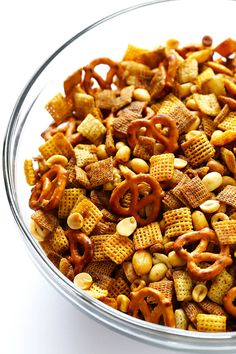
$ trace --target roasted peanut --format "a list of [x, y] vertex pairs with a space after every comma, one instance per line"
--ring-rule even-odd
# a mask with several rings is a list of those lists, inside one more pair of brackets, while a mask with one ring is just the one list
[[35, 239], [39, 241], [43, 241], [49, 233], [49, 231], [41, 227], [32, 219], [30, 221], [30, 231], [32, 235]]
[[161, 253], [159, 253], [155, 252], [154, 254], [153, 252], [152, 258], [153, 256], [152, 260], [154, 265], [160, 263], [164, 263], [168, 268], [172, 268], [172, 267], [167, 256], [165, 254]]
[[128, 162], [130, 158], [131, 150], [128, 146], [124, 145], [125, 146], [120, 147], [115, 156], [116, 161], [119, 163]]
[[212, 213], [216, 212], [219, 208], [220, 206], [220, 202], [217, 200], [216, 200], [210, 199], [212, 200], [208, 200], [204, 202], [200, 205], [200, 208], [203, 212], [208, 213]]
[[130, 161], [130, 166], [132, 170], [136, 173], [148, 173], [149, 169], [149, 166], [146, 161], [140, 158], [135, 158]]
[[117, 301], [117, 309], [122, 312], [126, 313], [128, 312], [128, 308], [129, 306], [130, 300], [126, 295], [122, 294], [121, 294], [119, 295], [118, 295], [116, 299]]
[[108, 155], [106, 151], [106, 147], [105, 144], [102, 144], [98, 146], [96, 152], [98, 159], [101, 160], [108, 158]]
[[49, 167], [54, 166], [52, 165], [58, 164], [62, 165], [64, 168], [68, 163], [68, 159], [63, 155], [62, 155], [56, 154], [58, 155], [53, 155], [46, 160], [46, 165]]
[[123, 236], [129, 236], [134, 232], [137, 227], [137, 223], [135, 218], [133, 217], [127, 217], [122, 220], [117, 224], [116, 229], [117, 233]]
[[222, 178], [222, 182], [221, 186], [223, 187], [229, 185], [236, 186], [236, 181], [233, 177], [227, 176], [223, 176]]
[[72, 213], [68, 216], [67, 220], [67, 224], [70, 228], [75, 230], [78, 229], [82, 228], [84, 219], [83, 220], [83, 216], [79, 213], [77, 212], [73, 212], [75, 213]]
[[172, 267], [177, 267], [182, 266], [186, 264], [186, 261], [181, 258], [181, 257], [177, 255], [175, 251], [173, 250], [168, 253], [168, 258], [170, 263]]
[[212, 158], [209, 162], [208, 160], [207, 167], [209, 167], [209, 171], [212, 172], [217, 172], [221, 174], [223, 176], [225, 172], [225, 167], [220, 162], [213, 159]]
[[208, 191], [212, 191], [218, 188], [222, 183], [222, 175], [218, 172], [209, 172], [211, 173], [207, 173], [203, 178], [202, 181], [205, 186], [208, 190]]
[[193, 225], [195, 230], [200, 230], [206, 227], [210, 227], [209, 226], [208, 222], [203, 212], [196, 210], [192, 213], [192, 219]]
[[79, 273], [75, 276], [73, 281], [76, 286], [83, 290], [88, 290], [92, 284], [93, 282], [93, 280], [90, 274], [84, 272], [80, 272], [82, 273]]
[[202, 302], [205, 298], [207, 294], [208, 290], [206, 286], [206, 285], [200, 283], [198, 284], [194, 287], [194, 288], [192, 292], [192, 297], [194, 301], [198, 302]]
[[149, 273], [149, 281], [152, 282], [159, 281], [164, 278], [165, 275], [168, 269], [168, 268], [165, 263], [156, 263], [158, 264], [154, 264]]
[[186, 160], [179, 158], [175, 158], [174, 161], [174, 167], [177, 169], [182, 169], [186, 167], [188, 163]]
[[138, 88], [134, 90], [133, 95], [136, 100], [140, 101], [149, 102], [151, 99], [151, 97], [149, 93], [146, 89], [140, 88]]
[[152, 267], [152, 257], [150, 253], [146, 250], [139, 250], [135, 252], [132, 258], [132, 263], [135, 271], [139, 276], [144, 275], [148, 273]]
[[123, 263], [123, 269], [126, 277], [131, 284], [136, 278], [137, 280], [138, 276], [135, 272], [133, 267], [132, 262], [127, 261]]

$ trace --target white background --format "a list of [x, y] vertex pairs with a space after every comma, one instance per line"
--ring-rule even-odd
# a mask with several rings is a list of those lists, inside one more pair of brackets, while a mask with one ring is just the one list
[[[28, 255], [7, 203], [2, 178], [0, 188], [0, 304], [0, 352], [4, 354], [97, 354], [140, 353], [157, 354], [166, 354], [174, 352], [155, 348], [127, 338], [105, 328], [82, 314], [70, 304], [48, 284], [35, 267]], [[5, 130], [10, 115], [17, 98], [29, 79], [44, 60], [62, 44], [76, 33], [97, 20], [115, 11], [142, 2], [137, 0], [122, 0], [114, 1], [100, 0], [96, 1], [88, 0], [81, 1], [77, 0], [43, 0], [37, 1], [29, 0], [1, 1], [0, 10], [0, 139], [1, 150]]]

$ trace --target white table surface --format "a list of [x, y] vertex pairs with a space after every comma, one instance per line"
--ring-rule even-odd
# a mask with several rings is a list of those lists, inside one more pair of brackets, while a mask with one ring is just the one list
[[[8, 205], [1, 175], [0, 188], [0, 243], [1, 247], [0, 266], [0, 352], [4, 354], [97, 354], [140, 353], [157, 354], [166, 354], [175, 352], [155, 348], [146, 344], [142, 344], [105, 328], [78, 311], [59, 294], [42, 276], [32, 262], [23, 242]], [[142, 2], [137, 0], [125, 0], [113, 1], [101, 0], [97, 1], [87, 0], [83, 1], [77, 0], [42, 0], [38, 1], [22, 0], [7, 0], [0, 3], [0, 91], [0, 141], [1, 150], [5, 129], [11, 112], [18, 96], [28, 80], [45, 59], [65, 41], [84, 28], [95, 21], [115, 11]]]

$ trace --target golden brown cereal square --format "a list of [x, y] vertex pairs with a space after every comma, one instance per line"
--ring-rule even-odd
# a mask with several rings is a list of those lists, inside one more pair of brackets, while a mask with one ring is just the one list
[[63, 133], [59, 132], [58, 132], [50, 138], [43, 144], [39, 147], [39, 150], [42, 155], [45, 159], [47, 159], [52, 156], [58, 154], [63, 155], [69, 159], [70, 158], [74, 156], [74, 151], [72, 146], [68, 140], [64, 135]]
[[77, 201], [80, 195], [85, 195], [85, 190], [80, 188], [72, 188], [68, 189], [65, 189], [62, 197], [59, 203], [59, 205], [58, 214], [59, 218], [66, 218], [70, 213]]
[[210, 314], [198, 314], [196, 319], [197, 323], [196, 322], [197, 330], [200, 332], [225, 332], [226, 330], [226, 321], [227, 317], [226, 316], [222, 316]]
[[221, 315], [223, 316], [226, 315], [226, 314], [222, 307], [214, 302], [206, 298], [201, 302], [200, 301], [199, 305], [205, 313], [206, 312], [210, 314]]
[[218, 126], [218, 128], [224, 131], [229, 130], [236, 131], [236, 112], [230, 112]]
[[173, 191], [167, 191], [164, 196], [162, 200], [162, 202], [167, 208], [172, 210], [173, 209], [177, 209], [182, 207], [185, 205], [171, 192]]
[[102, 246], [103, 244], [111, 235], [107, 235], [103, 234], [105, 235], [95, 235], [90, 237], [91, 240], [93, 244], [94, 248], [94, 252], [93, 261], [105, 261], [109, 260], [109, 257], [106, 255]]
[[76, 178], [77, 181], [80, 186], [86, 188], [86, 189], [90, 189], [91, 187], [91, 185], [86, 172], [81, 168], [77, 166], [75, 166]]
[[106, 289], [104, 289], [99, 285], [95, 283], [93, 283], [88, 290], [85, 290], [90, 296], [96, 299], [99, 299], [103, 297], [108, 295], [108, 290]]
[[76, 173], [75, 169], [76, 161], [75, 157], [72, 157], [69, 161], [65, 168], [67, 168], [66, 169], [68, 173], [67, 179], [67, 183], [66, 188], [75, 188], [79, 187], [79, 184], [77, 180], [76, 179]]
[[124, 236], [123, 236], [116, 234], [111, 236], [103, 243], [104, 253], [114, 262], [117, 264], [121, 264], [122, 263], [131, 256], [134, 252], [134, 246], [132, 240]]
[[100, 161], [87, 165], [85, 169], [91, 184], [92, 188], [103, 185], [104, 184], [108, 182], [112, 182], [114, 177], [113, 174], [113, 159], [114, 158], [110, 157], [108, 158]]
[[177, 76], [178, 82], [182, 84], [182, 83], [193, 82], [195, 81], [198, 75], [198, 63], [196, 59], [187, 59], [180, 63], [180, 64], [177, 71]]
[[185, 301], [182, 303], [182, 307], [186, 314], [189, 320], [195, 325], [196, 325], [197, 317], [197, 315], [203, 313], [203, 311], [198, 304], [192, 301]]
[[94, 228], [99, 222], [102, 219], [103, 215], [99, 209], [97, 208], [95, 204], [91, 202], [88, 198], [82, 198], [84, 199], [78, 201], [74, 206], [72, 210], [72, 212], [76, 212], [80, 213], [83, 217], [84, 221], [82, 226], [81, 231], [88, 235], [92, 232]]
[[73, 97], [74, 98], [74, 102], [76, 114], [80, 119], [84, 119], [89, 113], [93, 113], [95, 106], [94, 100], [93, 96], [86, 94], [87, 93], [76, 92]]
[[197, 104], [198, 107], [201, 112], [210, 116], [217, 116], [219, 113], [221, 109], [219, 103], [215, 94], [214, 93], [208, 94], [204, 94], [206, 95], [196, 93], [192, 95], [194, 99]]
[[181, 144], [184, 154], [191, 165], [195, 167], [201, 165], [202, 163], [207, 161], [215, 155], [215, 150], [211, 143], [209, 141], [205, 133], [201, 133], [189, 140]]
[[183, 133], [188, 131], [189, 127], [192, 125], [196, 118], [195, 117], [192, 112], [190, 112], [184, 104], [180, 101], [180, 103], [173, 106], [173, 107], [168, 114], [168, 115], [176, 121], [176, 124], [179, 134], [183, 134]]
[[193, 283], [191, 278], [187, 272], [182, 270], [177, 270], [173, 272], [173, 277], [174, 285], [176, 296], [178, 301], [188, 301], [192, 299], [192, 295]]
[[61, 255], [65, 253], [65, 252], [69, 250], [69, 242], [66, 236], [65, 235], [64, 231], [60, 225], [59, 225], [53, 233], [52, 238], [51, 236], [50, 243], [52, 248], [56, 253]]
[[24, 170], [26, 181], [30, 186], [32, 186], [36, 184], [36, 172], [33, 167], [33, 161], [30, 159], [26, 159], [24, 162]]
[[134, 231], [133, 240], [134, 246], [136, 250], [141, 249], [143, 249], [151, 246], [156, 243], [163, 243], [162, 236], [159, 224], [158, 222], [154, 222], [142, 227], [137, 228], [135, 232]]
[[128, 296], [130, 293], [130, 288], [126, 281], [123, 278], [119, 277], [113, 282], [112, 286], [109, 291], [109, 296], [112, 297], [116, 298], [120, 294]]
[[181, 208], [167, 211], [163, 214], [163, 218], [165, 223], [165, 238], [168, 238], [167, 239], [176, 237], [188, 232], [192, 231], [193, 227], [192, 223], [191, 212], [189, 208], [187, 207], [183, 207]]
[[68, 117], [72, 114], [73, 108], [73, 101], [65, 97], [60, 93], [59, 93], [53, 97], [46, 105], [45, 107], [57, 124], [61, 123], [62, 122]]
[[116, 223], [111, 222], [107, 221], [103, 221], [103, 218], [101, 221], [97, 223], [92, 232], [92, 235], [99, 235], [110, 234], [114, 234], [116, 230]]
[[91, 163], [93, 163], [97, 161], [98, 160], [96, 155], [95, 153], [90, 151], [87, 149], [86, 148], [82, 149], [78, 146], [77, 145], [74, 149], [74, 151], [76, 159], [76, 165], [79, 167], [83, 168], [87, 165]]
[[202, 123], [204, 131], [206, 135], [206, 136], [211, 137], [211, 136], [215, 130], [215, 124], [213, 120], [207, 116], [203, 116], [202, 119]]
[[108, 208], [109, 206], [110, 195], [109, 191], [94, 189], [95, 190], [91, 190], [90, 196], [90, 200], [99, 208], [101, 209], [104, 208]]
[[134, 156], [137, 157], [141, 158], [145, 160], [149, 160], [155, 153], [156, 145], [155, 139], [154, 139], [150, 137], [143, 136], [139, 136], [137, 143], [134, 148], [133, 153]]
[[174, 154], [170, 153], [164, 153], [164, 154], [152, 156], [150, 160], [150, 175], [156, 178], [156, 180], [160, 182], [165, 181], [171, 180], [172, 177], [174, 172]]
[[236, 186], [228, 185], [218, 194], [216, 199], [222, 202], [232, 206], [232, 207], [236, 208]]
[[210, 198], [210, 193], [204, 184], [198, 176], [196, 176], [188, 182], [183, 185], [182, 184], [181, 191], [182, 193], [186, 199], [188, 203], [192, 208], [196, 208], [205, 201]]
[[110, 261], [93, 261], [88, 264], [84, 269], [84, 272], [89, 273], [92, 277], [92, 278], [96, 279], [98, 275], [104, 275], [111, 276], [113, 273], [116, 267], [116, 264], [113, 262], [109, 260]]
[[93, 143], [93, 144], [98, 145], [101, 143], [106, 133], [106, 129], [104, 125], [96, 118], [91, 114], [88, 114], [86, 117], [77, 128], [78, 132]]
[[224, 221], [220, 221], [213, 223], [213, 227], [219, 240], [219, 243], [223, 245], [232, 245], [236, 244], [236, 220], [222, 220]]
[[170, 301], [172, 301], [172, 299], [174, 291], [174, 284], [172, 280], [164, 279], [159, 281], [149, 283], [149, 287], [153, 288], [161, 292], [165, 297], [166, 298]]
[[223, 304], [223, 299], [226, 294], [230, 288], [234, 285], [234, 277], [230, 274], [224, 269], [221, 273], [214, 278], [210, 287], [207, 295], [209, 299], [218, 304], [221, 305]]
[[31, 217], [38, 225], [44, 229], [48, 230], [48, 231], [52, 232], [56, 229], [59, 224], [59, 222], [58, 218], [54, 215], [52, 213], [43, 211], [39, 209], [40, 210], [35, 211], [34, 214], [31, 215]]

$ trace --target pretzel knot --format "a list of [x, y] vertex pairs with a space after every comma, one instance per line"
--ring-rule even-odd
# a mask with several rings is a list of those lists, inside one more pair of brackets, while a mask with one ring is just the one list
[[29, 203], [30, 208], [37, 210], [37, 209], [41, 208], [45, 210], [50, 210], [58, 207], [61, 198], [65, 188], [67, 180], [67, 175], [68, 173], [66, 169], [60, 165], [55, 164], [46, 172], [45, 172], [32, 190], [30, 198]]
[[[136, 292], [131, 292], [131, 301], [129, 305], [128, 314], [134, 317], [142, 319], [149, 322], [155, 323], [159, 324], [162, 317], [165, 325], [171, 327], [175, 327], [175, 317], [173, 311], [172, 303], [159, 291], [148, 287], [145, 287], [140, 290]], [[152, 297], [152, 306], [148, 302], [148, 298]]]
[[[123, 70], [121, 65], [119, 63], [115, 62], [108, 58], [99, 58], [94, 60], [88, 65], [83, 68], [85, 73], [83, 81], [81, 85], [87, 93], [92, 94], [96, 92], [98, 88], [93, 88], [94, 83], [93, 79], [97, 81], [98, 86], [102, 89], [111, 89], [111, 85], [115, 83], [117, 87], [121, 88], [122, 87], [124, 86], [123, 74]], [[109, 66], [109, 70], [107, 71], [105, 79], [102, 78], [95, 70], [95, 68], [101, 64]], [[113, 79], [117, 79], [116, 81]]]
[[[154, 177], [146, 174], [132, 175], [126, 175], [126, 180], [123, 181], [114, 189], [110, 198], [110, 206], [113, 211], [119, 215], [124, 216], [134, 216], [136, 220], [140, 225], [144, 226], [152, 222], [156, 219], [159, 214], [160, 210], [162, 190], [159, 184]], [[144, 196], [140, 200], [139, 185], [145, 182], [150, 188], [149, 194]], [[124, 208], [121, 204], [121, 200], [127, 192], [131, 192], [132, 198], [129, 206]], [[138, 213], [148, 205], [152, 206], [151, 207], [148, 216], [145, 218]]]
[[[164, 145], [164, 152], [172, 152], [178, 149], [178, 131], [175, 120], [164, 114], [157, 114], [148, 119], [138, 119], [131, 122], [128, 127], [127, 132], [127, 137], [130, 148], [134, 148], [138, 140], [139, 134], [144, 127], [145, 132], [143, 135], [154, 138], [157, 141]], [[161, 124], [163, 129], [164, 126], [168, 128], [168, 133], [166, 136], [164, 133], [157, 125]]]
[[[232, 260], [230, 256], [230, 249], [228, 245], [219, 245], [217, 237], [214, 231], [208, 228], [204, 228], [204, 229], [187, 233], [178, 237], [173, 246], [176, 253], [183, 259], [187, 261], [187, 268], [190, 275], [196, 280], [202, 281], [205, 280], [210, 280], [214, 278], [228, 265], [232, 264]], [[207, 249], [209, 242], [212, 242], [221, 247], [219, 254], [215, 253], [207, 252]], [[184, 247], [197, 241], [201, 241], [192, 252], [188, 252]], [[205, 263], [204, 268], [200, 268], [200, 262], [207, 262], [212, 263], [205, 268]]]
[[70, 117], [66, 121], [59, 124], [55, 123], [50, 124], [46, 130], [42, 132], [41, 136], [47, 141], [50, 138], [57, 133], [60, 132], [64, 133], [65, 136], [72, 145], [73, 146], [74, 146], [80, 143], [84, 138], [77, 130], [78, 125], [82, 122], [81, 121], [74, 118], [75, 117]]
[[236, 308], [235, 304], [236, 294], [236, 287], [233, 287], [227, 292], [223, 299], [223, 303], [224, 307], [227, 312], [228, 313], [232, 316], [236, 318]]
[[[70, 255], [69, 260], [74, 266], [74, 271], [75, 275], [81, 272], [85, 266], [86, 265], [92, 260], [94, 252], [94, 249], [93, 244], [89, 237], [83, 233], [79, 231], [73, 230], [66, 230], [65, 234], [69, 241], [70, 247]], [[79, 253], [81, 252], [82, 254]]]

